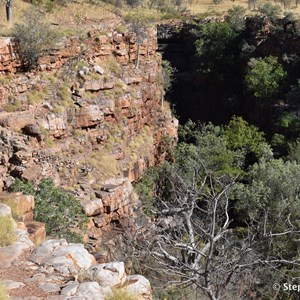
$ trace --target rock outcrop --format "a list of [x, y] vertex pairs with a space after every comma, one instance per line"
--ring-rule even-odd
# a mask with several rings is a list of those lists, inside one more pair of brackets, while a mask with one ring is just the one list
[[[120, 290], [135, 297], [140, 300], [148, 300], [152, 299], [151, 288], [149, 281], [144, 277], [140, 275], [128, 275], [126, 274], [123, 262], [114, 262], [103, 264], [97, 264], [94, 257], [85, 250], [82, 244], [70, 244], [62, 239], [60, 240], [47, 240], [32, 250], [28, 257], [23, 257], [17, 260], [13, 249], [19, 249], [19, 242], [7, 247], [0, 248], [1, 263], [0, 268], [0, 273], [3, 283], [9, 291], [13, 298], [18, 300], [25, 299], [29, 296], [33, 299], [59, 299], [66, 300], [73, 299], [90, 300], [94, 299], [96, 300], [103, 299], [112, 294], [114, 290]], [[18, 275], [18, 282], [12, 277], [17, 268], [24, 272]], [[10, 262], [3, 265], [3, 253], [6, 253], [5, 261]], [[22, 242], [32, 249], [32, 244]], [[24, 234], [22, 239], [26, 239], [26, 234]]]
[[[0, 202], [0, 217], [7, 217], [11, 218], [12, 222], [11, 226], [13, 231], [16, 231], [16, 239], [12, 239], [10, 245], [4, 247], [0, 247], [0, 268], [4, 269], [10, 267], [18, 258], [24, 250], [28, 249], [34, 245], [32, 241], [30, 240], [26, 230], [18, 229], [16, 224], [12, 218], [12, 211], [10, 207]], [[0, 238], [3, 238], [3, 234], [1, 234]], [[5, 225], [1, 223], [1, 226]], [[2, 245], [2, 240], [1, 243]]]
[[33, 212], [34, 208], [34, 197], [29, 195], [24, 195], [21, 193], [3, 193], [3, 191], [0, 195], [0, 212], [3, 205], [10, 208], [10, 213], [14, 219], [17, 223], [17, 227], [21, 230], [21, 234], [25, 230], [28, 234], [30, 239], [33, 243], [37, 245], [42, 242], [46, 239], [46, 232], [44, 223], [34, 221], [34, 216]]
[[[135, 62], [137, 58], [137, 44], [135, 34], [127, 33], [90, 31], [84, 41], [75, 38], [64, 39], [48, 55], [40, 59], [38, 72], [19, 73], [20, 63], [17, 44], [15, 40], [7, 38], [0, 39], [0, 122], [0, 191], [8, 188], [16, 177], [26, 181], [37, 183], [43, 178], [51, 177], [56, 184], [71, 191], [80, 199], [83, 209], [91, 219], [90, 232], [94, 239], [109, 224], [125, 217], [132, 217], [138, 204], [130, 182], [139, 179], [148, 168], [163, 161], [176, 141], [178, 121], [172, 116], [169, 106], [162, 105], [163, 93], [163, 79], [161, 67], [161, 56], [157, 52], [157, 38], [155, 29], [149, 29], [139, 51], [140, 59], [139, 69], [135, 68]], [[23, 221], [31, 221], [30, 210]], [[82, 43], [86, 46], [83, 52]]]

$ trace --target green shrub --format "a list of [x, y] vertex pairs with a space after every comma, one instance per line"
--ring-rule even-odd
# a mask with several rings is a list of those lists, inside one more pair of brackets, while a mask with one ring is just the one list
[[233, 50], [235, 47], [235, 40], [238, 34], [237, 32], [233, 30], [230, 24], [226, 22], [221, 23], [210, 23], [202, 24], [199, 28], [198, 34], [198, 38], [195, 43], [198, 68], [199, 71], [203, 73], [212, 73], [219, 74], [225, 68], [229, 68], [233, 65], [234, 59]]
[[234, 31], [239, 32], [245, 29], [245, 17], [246, 9], [241, 6], [235, 6], [227, 11], [229, 12], [225, 18], [226, 22], [228, 22], [231, 27]]
[[267, 153], [268, 146], [267, 142], [264, 136], [264, 133], [259, 131], [257, 127], [248, 123], [248, 122], [244, 120], [240, 117], [233, 116], [229, 123], [224, 128], [223, 135], [227, 142], [227, 146], [230, 150], [235, 151], [241, 151], [245, 154], [254, 153], [258, 159]]
[[30, 194], [35, 196], [35, 204], [34, 215], [36, 221], [44, 222], [46, 225], [46, 234], [53, 237], [65, 238], [70, 242], [78, 242], [83, 238], [69, 228], [76, 222], [78, 227], [84, 229], [87, 219], [83, 212], [79, 201], [72, 195], [60, 188], [55, 187], [51, 179], [46, 179], [42, 180], [36, 191], [30, 183], [25, 183], [18, 179], [17, 178], [11, 188], [12, 191], [17, 192], [22, 192], [25, 194]]
[[164, 89], [166, 92], [170, 91], [171, 87], [172, 87], [172, 83], [174, 79], [174, 75], [177, 70], [173, 67], [172, 66], [170, 62], [166, 60], [163, 60], [162, 63], [163, 73], [164, 85]]
[[279, 5], [275, 5], [271, 3], [267, 2], [260, 5], [259, 4], [258, 11], [261, 15], [266, 16], [270, 19], [270, 21], [274, 23], [279, 20], [280, 17], [282, 12], [280, 7]]
[[269, 56], [264, 58], [251, 58], [248, 64], [249, 66], [245, 79], [249, 89], [251, 90], [256, 98], [269, 98], [278, 92], [280, 85], [281, 81], [287, 76], [287, 72], [283, 68], [283, 66], [279, 63], [277, 58], [273, 56]]
[[[0, 247], [7, 246], [11, 244], [16, 241], [17, 238], [15, 230], [15, 226], [14, 221], [11, 216], [0, 216]], [[0, 295], [1, 295], [1, 291], [0, 290]], [[0, 297], [1, 300], [1, 296]]]

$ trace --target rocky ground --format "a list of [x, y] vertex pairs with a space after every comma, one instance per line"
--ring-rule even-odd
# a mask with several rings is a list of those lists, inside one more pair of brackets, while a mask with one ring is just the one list
[[[55, 240], [46, 240], [37, 246], [30, 240], [30, 236], [27, 231], [17, 227], [25, 227], [24, 223], [16, 224], [17, 241], [8, 246], [0, 248], [0, 273], [1, 281], [8, 290], [11, 298], [16, 300], [27, 299], [37, 300], [40, 299], [60, 299], [101, 300], [112, 295], [115, 289], [123, 291], [125, 293], [134, 295], [139, 299], [151, 299], [151, 289], [149, 281], [145, 277], [138, 275], [130, 275], [126, 274], [123, 262], [115, 262], [98, 264], [93, 255], [89, 254], [82, 244], [67, 243], [65, 239]], [[11, 216], [11, 211], [9, 207], [4, 204], [0, 204], [0, 216]]]

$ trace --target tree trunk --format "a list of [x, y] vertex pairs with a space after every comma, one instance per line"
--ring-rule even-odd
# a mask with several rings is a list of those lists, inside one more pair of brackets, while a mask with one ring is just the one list
[[137, 58], [135, 68], [137, 70], [139, 66], [140, 58], [140, 45], [138, 42], [138, 44], [137, 48], [138, 46], [137, 51]]
[[248, 9], [251, 10], [255, 10], [256, 6], [256, 0], [248, 0]]
[[12, 0], [7, 0], [6, 3], [6, 16], [7, 22], [10, 22], [12, 19]]

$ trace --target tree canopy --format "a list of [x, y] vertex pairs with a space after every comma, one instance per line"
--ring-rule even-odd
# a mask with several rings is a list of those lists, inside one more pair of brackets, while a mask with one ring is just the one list
[[[163, 273], [166, 280], [176, 286], [190, 287], [195, 291], [196, 299], [256, 299], [263, 295], [270, 299], [278, 292], [271, 289], [274, 282], [281, 284], [287, 280], [288, 276], [299, 276], [298, 235], [300, 231], [299, 218], [300, 192], [298, 183], [300, 179], [300, 165], [296, 162], [291, 162], [273, 158], [271, 149], [260, 131], [239, 117], [234, 117], [227, 126], [203, 125], [190, 122], [181, 130], [183, 142], [179, 143], [175, 156], [175, 163], [166, 163], [150, 173], [137, 186], [140, 197], [154, 221], [152, 236], [139, 244], [139, 251], [143, 252], [143, 257], [152, 257], [150, 268]], [[257, 161], [247, 166], [243, 163], [248, 152], [257, 153]], [[293, 293], [279, 291], [280, 299], [298, 299]]]
[[281, 80], [285, 78], [287, 74], [283, 69], [282, 64], [278, 63], [277, 58], [272, 56], [270, 56], [263, 58], [251, 58], [248, 64], [249, 68], [245, 78], [248, 87], [253, 93], [255, 97], [260, 98], [269, 98], [275, 94], [278, 90]]
[[200, 71], [207, 73], [214, 71], [218, 68], [218, 65], [230, 64], [233, 58], [232, 48], [232, 44], [237, 34], [227, 22], [223, 22], [221, 23], [210, 23], [202, 24], [199, 29], [198, 36], [199, 36], [195, 43], [196, 51], [196, 55], [198, 59]]

